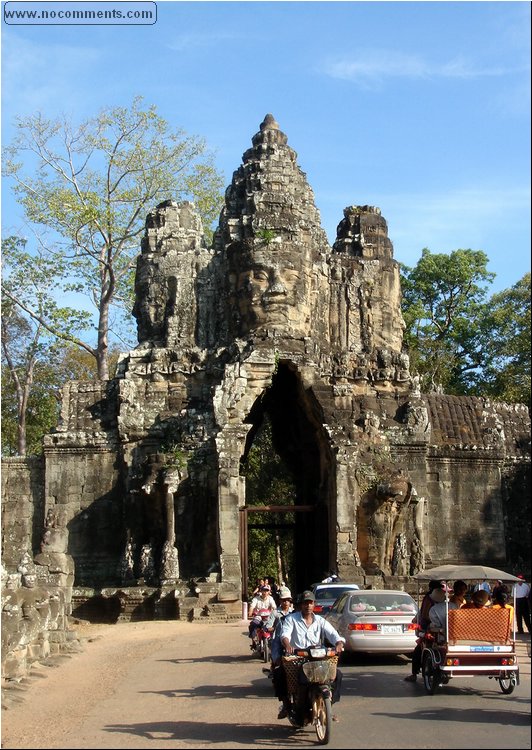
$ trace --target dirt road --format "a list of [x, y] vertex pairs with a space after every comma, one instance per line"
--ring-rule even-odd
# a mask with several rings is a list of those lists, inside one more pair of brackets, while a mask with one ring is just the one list
[[[85, 646], [81, 653], [55, 660], [52, 665], [35, 667], [30, 676], [17, 687], [3, 689], [2, 746], [6, 748], [110, 748], [131, 747], [131, 732], [136, 733], [135, 747], [154, 747], [153, 739], [168, 737], [168, 732], [175, 739], [175, 728], [180, 723], [199, 719], [201, 700], [210, 691], [220, 690], [220, 698], [233, 697], [243, 686], [222, 687], [224, 682], [214, 676], [221, 668], [230, 684], [230, 654], [236, 654], [248, 668], [243, 676], [266, 685], [271, 720], [275, 720], [277, 703], [273, 698], [269, 681], [264, 680], [259, 662], [249, 658], [243, 624], [217, 626], [170, 621], [158, 621], [82, 627], [77, 630]], [[222, 726], [232, 721], [242, 721], [241, 709], [234, 700], [210, 701], [209, 712], [219, 716]], [[114, 724], [101, 728], [97, 708], [105, 701], [115, 705]], [[250, 690], [248, 681], [246, 689], [246, 710], [264, 708], [264, 697], [259, 689], [259, 697]], [[138, 690], [141, 684], [157, 685], [158, 689], [146, 694]], [[161, 713], [160, 695], [168, 697]], [[202, 745], [194, 741], [194, 747], [209, 747], [212, 741]], [[146, 669], [158, 670], [159, 674], [147, 675]], [[213, 725], [213, 731], [219, 736], [220, 729]], [[221, 743], [217, 742], [217, 747], [232, 747]], [[182, 747], [190, 747], [190, 743], [184, 741]], [[185, 693], [179, 686], [189, 686]], [[86, 744], [92, 731], [92, 740]]]
[[[287, 721], [276, 721], [278, 704], [273, 695], [271, 683], [262, 673], [263, 664], [251, 655], [244, 622], [224, 625], [160, 621], [81, 627], [78, 631], [84, 642], [83, 652], [35, 668], [27, 681], [2, 691], [2, 737], [5, 750], [132, 748], [172, 749], [187, 748], [300, 748], [316, 746], [312, 731], [292, 732]], [[403, 681], [410, 668], [406, 657], [360, 660], [344, 666], [343, 699], [338, 706], [339, 723], [334, 724], [333, 748], [427, 748], [427, 720], [434, 731], [430, 741], [431, 748], [530, 748], [530, 639], [527, 635], [520, 645], [523, 680], [512, 696], [503, 696], [495, 683], [484, 678], [473, 686], [470, 679], [462, 679], [433, 696], [426, 695], [422, 684], [410, 685]]]

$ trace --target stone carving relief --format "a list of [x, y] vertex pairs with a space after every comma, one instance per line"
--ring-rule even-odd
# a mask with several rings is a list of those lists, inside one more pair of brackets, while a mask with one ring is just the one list
[[414, 487], [412, 488], [411, 495], [411, 502], [413, 507], [414, 519], [414, 534], [411, 545], [410, 562], [410, 575], [414, 575], [425, 568], [426, 552], [424, 514], [425, 516], [426, 500], [424, 497], [418, 495]]
[[120, 565], [120, 575], [121, 583], [124, 585], [132, 584], [135, 580], [134, 567], [134, 545], [129, 539], [126, 544]]
[[16, 573], [9, 574], [2, 569], [2, 678], [18, 679], [26, 673], [32, 662], [47, 658], [51, 653], [69, 649], [73, 651], [79, 649], [79, 641], [73, 637], [67, 642], [66, 635], [68, 624], [65, 613], [65, 596], [66, 588], [51, 585], [47, 577], [47, 569], [35, 563], [30, 552], [24, 552], [20, 560]]
[[51, 507], [47, 511], [41, 545], [41, 553], [66, 553], [68, 546], [68, 530], [66, 527], [66, 517], [64, 512], [55, 507]]
[[161, 569], [161, 581], [162, 585], [167, 585], [171, 583], [176, 583], [179, 578], [179, 570], [178, 551], [171, 541], [166, 540], [163, 546]]
[[408, 549], [406, 536], [405, 532], [401, 532], [396, 535], [393, 546], [393, 551], [391, 563], [391, 574], [397, 576], [405, 576], [409, 574], [409, 570]]
[[366, 570], [376, 574], [406, 576], [411, 574], [412, 567], [417, 567], [422, 563], [424, 546], [423, 531], [423, 511], [416, 490], [401, 469], [391, 473], [387, 479], [378, 483], [364, 494], [359, 509], [359, 535], [364, 551], [361, 555], [362, 564]]
[[298, 332], [305, 336], [309, 333], [310, 313], [308, 293], [310, 259], [299, 255], [295, 257], [289, 248], [283, 248], [282, 242], [272, 242], [267, 249], [260, 248], [260, 240], [256, 248], [249, 243], [229, 250], [231, 295], [237, 314], [239, 336], [243, 336], [254, 330], [264, 328], [271, 330]]
[[152, 546], [151, 544], [144, 544], [141, 549], [140, 562], [140, 578], [148, 585], [156, 584], [157, 580], [155, 564]]

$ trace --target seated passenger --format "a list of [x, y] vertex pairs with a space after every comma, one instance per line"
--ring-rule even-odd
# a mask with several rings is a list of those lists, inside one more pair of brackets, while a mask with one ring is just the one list
[[448, 600], [452, 603], [459, 605], [454, 608], [459, 608], [463, 607], [466, 602], [465, 596], [468, 589], [467, 582], [460, 580], [454, 582], [453, 589], [453, 593]]
[[514, 609], [512, 605], [508, 604], [508, 602], [510, 595], [508, 590], [506, 586], [502, 585], [494, 589], [493, 598], [493, 604], [492, 609], [510, 609], [510, 625], [514, 624], [513, 623], [513, 619]]
[[[257, 630], [267, 618], [270, 613], [276, 610], [277, 606], [271, 594], [271, 586], [264, 584], [260, 590], [260, 594], [252, 599], [249, 609], [249, 613], [250, 621], [248, 629], [249, 637], [253, 640]], [[255, 647], [252, 644], [252, 649]]]
[[442, 582], [437, 580], [431, 580], [428, 585], [428, 589], [423, 598], [420, 608], [413, 621], [418, 623], [418, 636], [412, 657], [411, 674], [403, 679], [408, 682], [416, 682], [417, 678], [417, 674], [421, 671], [422, 641], [426, 631], [430, 626], [429, 614], [431, 609], [437, 604], [444, 602], [446, 597], [445, 591], [442, 586]]
[[447, 610], [460, 609], [465, 603], [465, 593], [468, 587], [464, 581], [458, 580], [453, 584], [453, 593], [449, 598], [448, 602], [444, 601], [434, 604], [429, 611], [430, 628], [435, 629], [440, 629], [445, 640], [447, 636], [446, 632], [447, 620]]
[[474, 591], [471, 597], [471, 602], [467, 603], [463, 605], [462, 609], [467, 609], [482, 608], [486, 606], [489, 602], [490, 596], [485, 590], [481, 589], [480, 590]]

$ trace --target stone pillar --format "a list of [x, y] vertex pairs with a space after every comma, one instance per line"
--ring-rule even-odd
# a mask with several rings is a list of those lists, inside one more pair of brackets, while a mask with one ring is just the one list
[[218, 436], [216, 440], [219, 460], [218, 489], [220, 566], [221, 578], [222, 582], [232, 582], [241, 585], [241, 573], [239, 539], [240, 535], [240, 517], [239, 508], [245, 506], [245, 480], [240, 474], [240, 459], [243, 452], [244, 444], [248, 429], [247, 425], [232, 427], [226, 427]]
[[341, 446], [336, 455], [336, 489], [337, 493], [336, 524], [331, 527], [336, 529], [337, 560], [335, 568], [342, 579], [349, 580], [363, 574], [358, 555], [357, 548], [356, 511], [358, 503], [358, 491], [354, 473], [357, 450], [356, 446]]
[[169, 486], [166, 493], [166, 513], [167, 537], [164, 543], [162, 552], [160, 580], [162, 585], [166, 585], [175, 584], [179, 578], [179, 564], [178, 551], [175, 545], [175, 525], [174, 494], [172, 490]]

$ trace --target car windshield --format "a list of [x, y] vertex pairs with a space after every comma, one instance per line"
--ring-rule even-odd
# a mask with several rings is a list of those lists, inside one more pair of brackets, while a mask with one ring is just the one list
[[345, 591], [350, 589], [348, 587], [342, 588], [344, 587], [339, 586], [334, 588], [318, 588], [315, 593], [316, 600], [336, 600], [337, 597]]
[[386, 595], [381, 592], [377, 593], [364, 592], [364, 595], [351, 597], [349, 608], [350, 612], [384, 612], [388, 613], [393, 612], [398, 613], [402, 612], [409, 613], [416, 613], [416, 605], [412, 598], [407, 594], [400, 594]]

